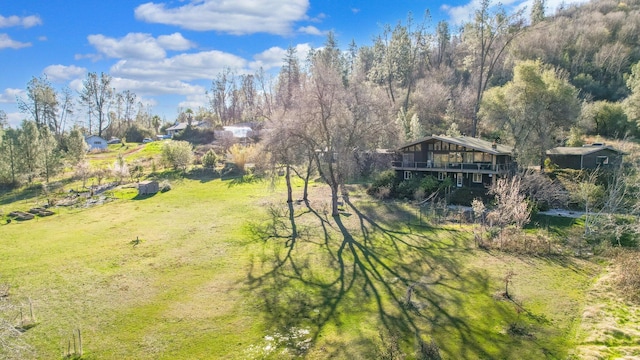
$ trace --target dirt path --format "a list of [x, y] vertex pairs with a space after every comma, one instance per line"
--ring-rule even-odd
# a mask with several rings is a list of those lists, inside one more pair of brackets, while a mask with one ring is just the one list
[[[145, 147], [142, 145], [136, 145], [135, 147], [131, 147], [122, 152], [123, 156], [128, 156], [136, 153], [142, 150]], [[110, 150], [109, 152], [103, 153], [98, 153], [91, 156], [92, 159], [105, 159], [109, 158], [110, 159], [114, 157], [114, 156]]]
[[593, 360], [598, 359], [640, 359], [640, 305], [629, 303], [617, 293], [612, 284], [617, 274], [614, 266], [609, 266], [604, 274], [596, 281], [587, 295], [587, 304], [583, 312], [580, 326], [577, 332], [578, 345], [575, 354], [579, 359]]

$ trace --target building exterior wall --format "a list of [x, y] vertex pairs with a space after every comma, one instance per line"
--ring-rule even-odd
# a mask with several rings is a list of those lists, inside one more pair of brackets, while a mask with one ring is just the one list
[[562, 155], [550, 154], [548, 156], [551, 162], [560, 168], [581, 170], [581, 155]]
[[590, 169], [594, 169], [598, 167], [614, 167], [620, 164], [621, 159], [621, 155], [618, 153], [609, 149], [605, 149], [583, 156], [583, 168]]
[[552, 163], [558, 166], [559, 168], [580, 170], [583, 169], [595, 169], [599, 167], [603, 168], [619, 166], [623, 156], [617, 151], [605, 148], [604, 149], [583, 155], [555, 154], [549, 154], [548, 157]]

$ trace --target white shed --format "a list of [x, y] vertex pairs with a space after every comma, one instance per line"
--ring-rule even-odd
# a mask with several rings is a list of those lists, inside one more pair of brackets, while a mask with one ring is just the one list
[[107, 148], [107, 141], [104, 139], [96, 135], [90, 135], [85, 137], [85, 141], [88, 145], [88, 151], [103, 150]]

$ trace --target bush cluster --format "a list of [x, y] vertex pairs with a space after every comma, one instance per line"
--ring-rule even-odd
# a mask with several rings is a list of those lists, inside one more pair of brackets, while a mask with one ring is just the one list
[[388, 198], [411, 199], [420, 200], [426, 198], [436, 191], [452, 185], [450, 179], [443, 181], [438, 181], [434, 176], [415, 176], [411, 179], [405, 180], [401, 180], [394, 170], [388, 170], [380, 173], [375, 177], [366, 192], [370, 195], [381, 199]]
[[195, 128], [191, 126], [187, 126], [186, 128], [177, 134], [172, 139], [177, 140], [187, 141], [193, 144], [208, 144], [214, 141], [214, 129], [203, 129]]
[[125, 134], [125, 138], [127, 142], [142, 142], [144, 138], [152, 138], [154, 134], [153, 134], [152, 130], [142, 127], [136, 124], [137, 125], [133, 125], [126, 129]]

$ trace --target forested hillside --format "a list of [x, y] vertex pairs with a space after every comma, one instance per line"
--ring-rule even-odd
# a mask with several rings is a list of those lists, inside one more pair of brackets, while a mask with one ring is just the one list
[[[301, 55], [291, 46], [278, 74], [239, 74], [233, 69], [227, 69], [212, 80], [206, 107], [184, 110], [175, 121], [204, 121], [215, 127], [241, 122], [251, 122], [280, 134], [287, 128], [286, 148], [297, 149], [294, 162], [304, 162], [304, 149], [344, 153], [355, 149], [395, 148], [401, 143], [431, 134], [464, 134], [515, 145], [520, 164], [541, 164], [544, 150], [562, 143], [580, 144], [585, 134], [619, 138], [638, 135], [640, 74], [638, 37], [640, 26], [640, 2], [601, 0], [562, 9], [555, 14], [544, 14], [544, 0], [536, 0], [530, 10], [512, 13], [489, 1], [482, 2], [474, 20], [458, 27], [443, 21], [435, 24], [426, 16], [409, 15], [395, 24], [385, 25], [370, 44], [357, 44], [330, 33], [323, 47]], [[75, 165], [79, 158], [73, 154], [73, 129], [82, 133], [138, 141], [164, 131], [175, 119], [165, 124], [139, 101], [134, 92], [112, 89], [110, 74], [87, 73], [81, 92], [76, 95], [68, 89], [56, 90], [44, 76], [35, 76], [26, 86], [27, 98], [19, 100], [25, 120], [18, 129], [5, 129], [0, 146], [0, 184], [16, 185], [51, 176], [61, 171], [63, 164]], [[264, 148], [282, 161], [291, 156], [278, 151], [280, 136]], [[0, 110], [0, 126], [7, 128], [6, 114]], [[347, 178], [357, 169], [349, 169]], [[39, 130], [34, 133], [31, 123]]]

